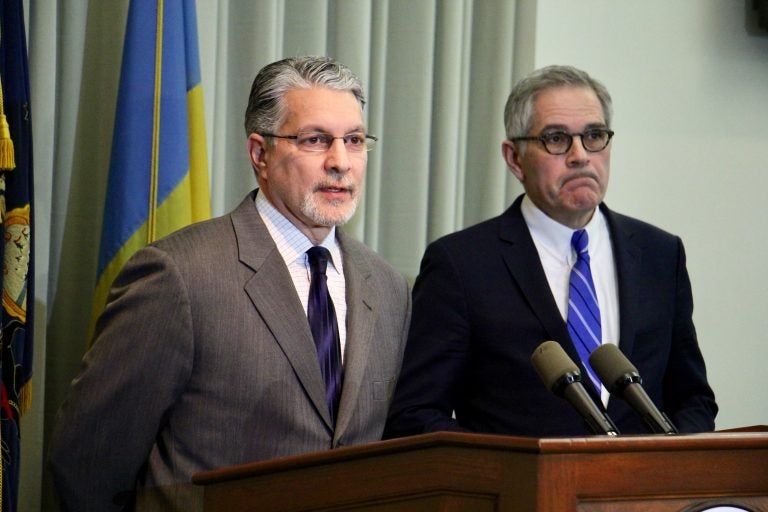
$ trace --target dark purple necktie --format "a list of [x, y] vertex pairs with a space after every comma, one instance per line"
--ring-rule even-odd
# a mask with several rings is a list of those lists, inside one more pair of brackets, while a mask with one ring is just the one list
[[308, 304], [308, 318], [311, 331], [315, 341], [321, 370], [326, 388], [326, 396], [332, 420], [335, 424], [337, 414], [342, 383], [342, 374], [339, 333], [335, 311], [327, 286], [326, 268], [330, 259], [330, 253], [326, 248], [319, 246], [314, 246], [307, 251], [311, 275], [311, 279]]

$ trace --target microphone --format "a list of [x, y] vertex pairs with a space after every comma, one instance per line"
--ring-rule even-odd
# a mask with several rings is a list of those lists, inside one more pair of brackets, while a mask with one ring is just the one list
[[666, 415], [658, 409], [642, 387], [642, 380], [636, 368], [614, 344], [603, 344], [592, 352], [589, 358], [590, 365], [611, 393], [625, 400], [642, 418], [652, 433], [675, 434], [679, 432]]
[[544, 341], [533, 353], [531, 360], [534, 366], [546, 387], [558, 396], [566, 399], [577, 411], [582, 417], [589, 431], [595, 434], [604, 434], [615, 436], [619, 434], [617, 427], [607, 415], [595, 405], [582, 384], [580, 371], [558, 343], [554, 341]]

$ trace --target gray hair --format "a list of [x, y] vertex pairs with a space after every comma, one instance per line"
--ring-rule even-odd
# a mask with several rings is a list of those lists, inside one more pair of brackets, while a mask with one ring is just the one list
[[533, 103], [538, 94], [545, 90], [566, 86], [583, 87], [591, 89], [596, 95], [601, 104], [606, 125], [610, 129], [612, 117], [612, 99], [606, 87], [585, 72], [572, 66], [548, 66], [535, 71], [514, 86], [507, 100], [504, 113], [504, 119], [507, 138], [528, 135], [533, 123]]
[[282, 124], [285, 111], [283, 96], [290, 90], [322, 87], [340, 91], [347, 91], [352, 93], [363, 109], [365, 102], [361, 81], [345, 66], [328, 57], [314, 56], [287, 58], [267, 65], [259, 71], [253, 82], [245, 115], [244, 124], [247, 136], [253, 133], [274, 133]]

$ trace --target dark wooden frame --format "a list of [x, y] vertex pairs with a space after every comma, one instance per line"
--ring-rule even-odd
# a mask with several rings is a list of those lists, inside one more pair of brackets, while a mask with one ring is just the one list
[[461, 512], [573, 511], [586, 512], [695, 511], [716, 504], [728, 503], [757, 511], [768, 511], [768, 432], [748, 431], [669, 436], [599, 436], [575, 438], [528, 438], [442, 432], [261, 462], [200, 473], [192, 481], [203, 488], [205, 511], [307, 512], [361, 510], [368, 512], [407, 512], [428, 511]]

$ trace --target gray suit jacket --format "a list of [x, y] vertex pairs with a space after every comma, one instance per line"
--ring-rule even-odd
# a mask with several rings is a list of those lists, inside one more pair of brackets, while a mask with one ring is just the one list
[[371, 250], [337, 230], [344, 261], [348, 309], [344, 380], [336, 430], [332, 428], [315, 348], [305, 314], [286, 267], [256, 208], [253, 192], [231, 214], [184, 229], [137, 252], [115, 281], [93, 344], [59, 414], [51, 443], [50, 462], [57, 490], [69, 510], [120, 510], [110, 503], [122, 494], [130, 501], [135, 488], [165, 486], [186, 482], [200, 470], [379, 440], [398, 373], [410, 319], [410, 296], [405, 279]]

